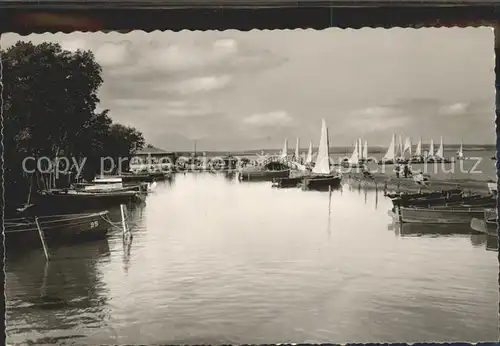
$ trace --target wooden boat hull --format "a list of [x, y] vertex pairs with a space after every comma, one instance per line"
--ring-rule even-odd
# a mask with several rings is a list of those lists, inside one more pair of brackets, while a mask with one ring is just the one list
[[449, 190], [435, 191], [431, 192], [409, 193], [388, 193], [384, 196], [391, 198], [413, 199], [414, 198], [426, 198], [424, 197], [435, 198], [442, 197], [453, 194], [461, 194], [463, 191], [460, 189], [451, 189]]
[[239, 181], [271, 181], [275, 178], [288, 178], [290, 174], [290, 170], [254, 170], [256, 171], [239, 172]]
[[67, 212], [68, 213], [74, 213], [84, 211], [107, 209], [122, 204], [126, 205], [143, 203], [145, 199], [145, 194], [134, 191], [90, 192], [82, 192], [72, 193], [72, 190], [67, 193], [61, 192], [45, 192], [34, 195], [34, 203], [36, 206], [36, 210], [40, 211], [45, 214], [53, 210], [59, 213]]
[[477, 232], [489, 235], [490, 236], [494, 236], [496, 237], [498, 235], [497, 230], [497, 223], [493, 221], [487, 221], [483, 218], [473, 218], [470, 223], [470, 228]]
[[471, 230], [468, 224], [428, 224], [406, 223], [395, 223], [394, 228], [395, 232], [400, 236], [405, 237], [428, 236], [444, 236], [453, 235], [470, 234]]
[[303, 190], [313, 190], [322, 191], [332, 189], [340, 188], [342, 179], [341, 177], [336, 175], [330, 176], [313, 176], [304, 178], [303, 183]]
[[470, 196], [465, 197], [461, 195], [453, 195], [445, 197], [429, 198], [406, 199], [402, 199], [396, 198], [392, 199], [393, 206], [400, 206], [404, 207], [415, 206], [457, 206], [455, 207], [462, 206], [472, 207], [474, 206], [486, 208], [491, 208], [496, 206], [496, 199], [489, 196]]
[[492, 194], [496, 194], [498, 190], [498, 184], [495, 182], [489, 182], [487, 183], [488, 189]]
[[470, 224], [472, 218], [482, 218], [484, 214], [484, 209], [480, 208], [423, 208], [401, 207], [395, 208], [396, 216], [399, 222], [404, 223], [440, 224]]
[[[39, 224], [43, 232], [47, 246], [53, 246], [65, 244], [73, 244], [102, 239], [106, 238], [108, 230], [111, 226], [107, 219], [108, 211], [97, 213], [59, 215], [59, 217], [39, 217]], [[36, 224], [33, 218], [18, 218], [14, 219], [5, 219], [5, 238], [6, 248], [10, 248], [19, 246], [26, 247], [42, 247], [38, 229]]]
[[304, 178], [305, 177], [291, 177], [287, 178], [276, 178], [273, 183], [275, 187], [282, 188], [291, 188], [298, 187], [302, 182]]

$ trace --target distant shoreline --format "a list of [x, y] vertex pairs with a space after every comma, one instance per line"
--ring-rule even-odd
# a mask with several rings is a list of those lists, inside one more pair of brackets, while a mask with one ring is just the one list
[[[197, 154], [205, 153], [209, 156], [216, 155], [225, 155], [229, 154], [234, 155], [252, 155], [259, 154], [263, 151], [266, 153], [276, 153], [281, 151], [281, 148], [276, 148], [272, 149], [263, 149], [241, 150], [196, 150]], [[463, 145], [463, 151], [496, 151], [496, 145]], [[351, 147], [329, 147], [330, 154], [350, 154], [354, 148]], [[368, 153], [382, 154], [388, 151], [386, 147], [374, 146], [369, 148]], [[459, 150], [460, 144], [456, 145], [446, 145], [445, 152], [454, 151]], [[173, 150], [171, 151], [183, 155], [192, 155], [193, 150]], [[307, 152], [308, 148], [300, 148], [300, 152]], [[295, 149], [293, 148], [289, 148], [289, 153], [293, 153]], [[313, 147], [313, 152], [317, 151], [317, 147]]]

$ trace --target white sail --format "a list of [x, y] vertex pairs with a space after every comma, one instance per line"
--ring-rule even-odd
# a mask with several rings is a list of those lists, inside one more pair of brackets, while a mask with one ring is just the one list
[[422, 139], [420, 139], [417, 145], [416, 151], [415, 152], [415, 156], [418, 156], [416, 157], [422, 156]]
[[330, 169], [329, 146], [329, 142], [328, 131], [325, 120], [323, 118], [322, 123], [321, 135], [319, 144], [318, 153], [314, 167], [312, 172], [316, 174], [330, 174]]
[[364, 143], [363, 149], [363, 153], [362, 155], [363, 159], [367, 160], [368, 158], [368, 147], [367, 140], [365, 140]]
[[299, 139], [298, 137], [296, 141], [295, 156], [295, 161], [299, 161]]
[[462, 141], [459, 149], [457, 152], [457, 156], [460, 158], [462, 158], [464, 156], [463, 151], [463, 144]]
[[313, 159], [312, 158], [312, 142], [310, 142], [309, 148], [306, 160], [306, 164], [308, 164], [312, 163]]
[[443, 158], [444, 156], [443, 140], [442, 136], [440, 139], [440, 146], [438, 150], [435, 154], [436, 157], [439, 158]]
[[384, 161], [392, 161], [394, 160], [396, 155], [395, 148], [395, 144], [396, 138], [394, 133], [392, 136], [392, 138], [389, 147], [384, 157], [383, 158]]
[[359, 149], [358, 145], [359, 141], [356, 141], [355, 144], [354, 150], [349, 160], [349, 163], [354, 164], [360, 163], [359, 162]]
[[411, 138], [409, 137], [408, 136], [405, 140], [404, 148], [403, 149], [403, 153], [406, 153], [408, 151], [410, 158], [412, 155], [412, 147]]
[[434, 143], [432, 138], [431, 140], [429, 149], [428, 154], [429, 158], [430, 157], [434, 156]]
[[398, 147], [397, 156], [400, 157], [404, 157], [404, 153], [403, 144], [402, 136], [400, 134], [399, 136]]
[[363, 156], [363, 149], [362, 140], [360, 137], [358, 140], [358, 158], [360, 159], [364, 159]]
[[285, 158], [287, 157], [288, 153], [288, 143], [287, 139], [285, 139], [284, 146], [281, 152], [280, 157], [284, 159]]

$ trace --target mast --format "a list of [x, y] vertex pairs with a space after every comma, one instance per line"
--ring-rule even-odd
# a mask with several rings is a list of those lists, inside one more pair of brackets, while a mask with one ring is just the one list
[[429, 158], [430, 157], [434, 156], [434, 143], [432, 138], [431, 140], [429, 149], [428, 154]]
[[364, 142], [363, 153], [363, 159], [366, 160], [368, 159], [368, 146], [366, 138]]
[[362, 139], [360, 138], [358, 138], [358, 159], [363, 160], [361, 159], [365, 159], [363, 157], [363, 150]]

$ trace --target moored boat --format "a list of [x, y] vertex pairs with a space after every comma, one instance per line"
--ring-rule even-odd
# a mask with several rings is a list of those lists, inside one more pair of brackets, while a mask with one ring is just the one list
[[406, 199], [396, 198], [392, 199], [393, 206], [402, 206], [406, 207], [415, 206], [452, 206], [483, 207], [485, 208], [490, 207], [494, 207], [496, 204], [496, 199], [490, 195], [479, 195], [465, 196], [462, 194], [451, 194], [446, 196], [430, 197], [419, 198], [411, 199]]
[[487, 184], [489, 191], [494, 195], [496, 195], [498, 191], [498, 183], [494, 181], [488, 181]]
[[434, 197], [445, 196], [451, 194], [458, 194], [463, 193], [463, 190], [459, 189], [448, 189], [450, 190], [445, 190], [428, 192], [408, 193], [388, 193], [384, 196], [391, 198], [395, 198], [400, 197], [398, 198], [408, 199], [426, 197]]
[[40, 191], [33, 196], [34, 210], [45, 212], [55, 211], [73, 213], [83, 210], [88, 211], [92, 210], [105, 209], [122, 204], [128, 205], [133, 204], [143, 203], [146, 197], [146, 193], [135, 191], [79, 191], [75, 189], [61, 189], [59, 190], [54, 190]]
[[107, 218], [108, 210], [95, 213], [67, 214], [59, 215], [50, 215], [37, 217], [38, 225], [34, 217], [25, 217], [9, 218], [4, 220], [5, 239], [6, 247], [12, 247], [19, 245], [23, 247], [32, 246], [42, 246], [38, 227], [42, 230], [47, 246], [77, 243], [105, 238], [111, 225]]
[[486, 235], [497, 237], [498, 233], [497, 227], [498, 228], [497, 214], [495, 209], [491, 208], [492, 209], [485, 209], [484, 214], [482, 218], [473, 218], [470, 223], [470, 227], [474, 230], [481, 233], [488, 234]]
[[321, 135], [319, 144], [318, 153], [315, 164], [310, 175], [303, 179], [302, 186], [304, 190], [325, 190], [338, 188], [341, 186], [342, 176], [336, 173], [332, 173], [329, 152], [329, 142], [328, 129], [325, 121], [323, 118], [322, 122]]
[[247, 169], [240, 171], [238, 177], [240, 181], [271, 181], [275, 178], [284, 178], [289, 177], [290, 173], [290, 169], [267, 169]]
[[469, 224], [473, 218], [479, 218], [483, 216], [484, 212], [484, 208], [452, 207], [395, 207], [394, 210], [396, 218], [399, 222], [404, 223], [442, 224]]

